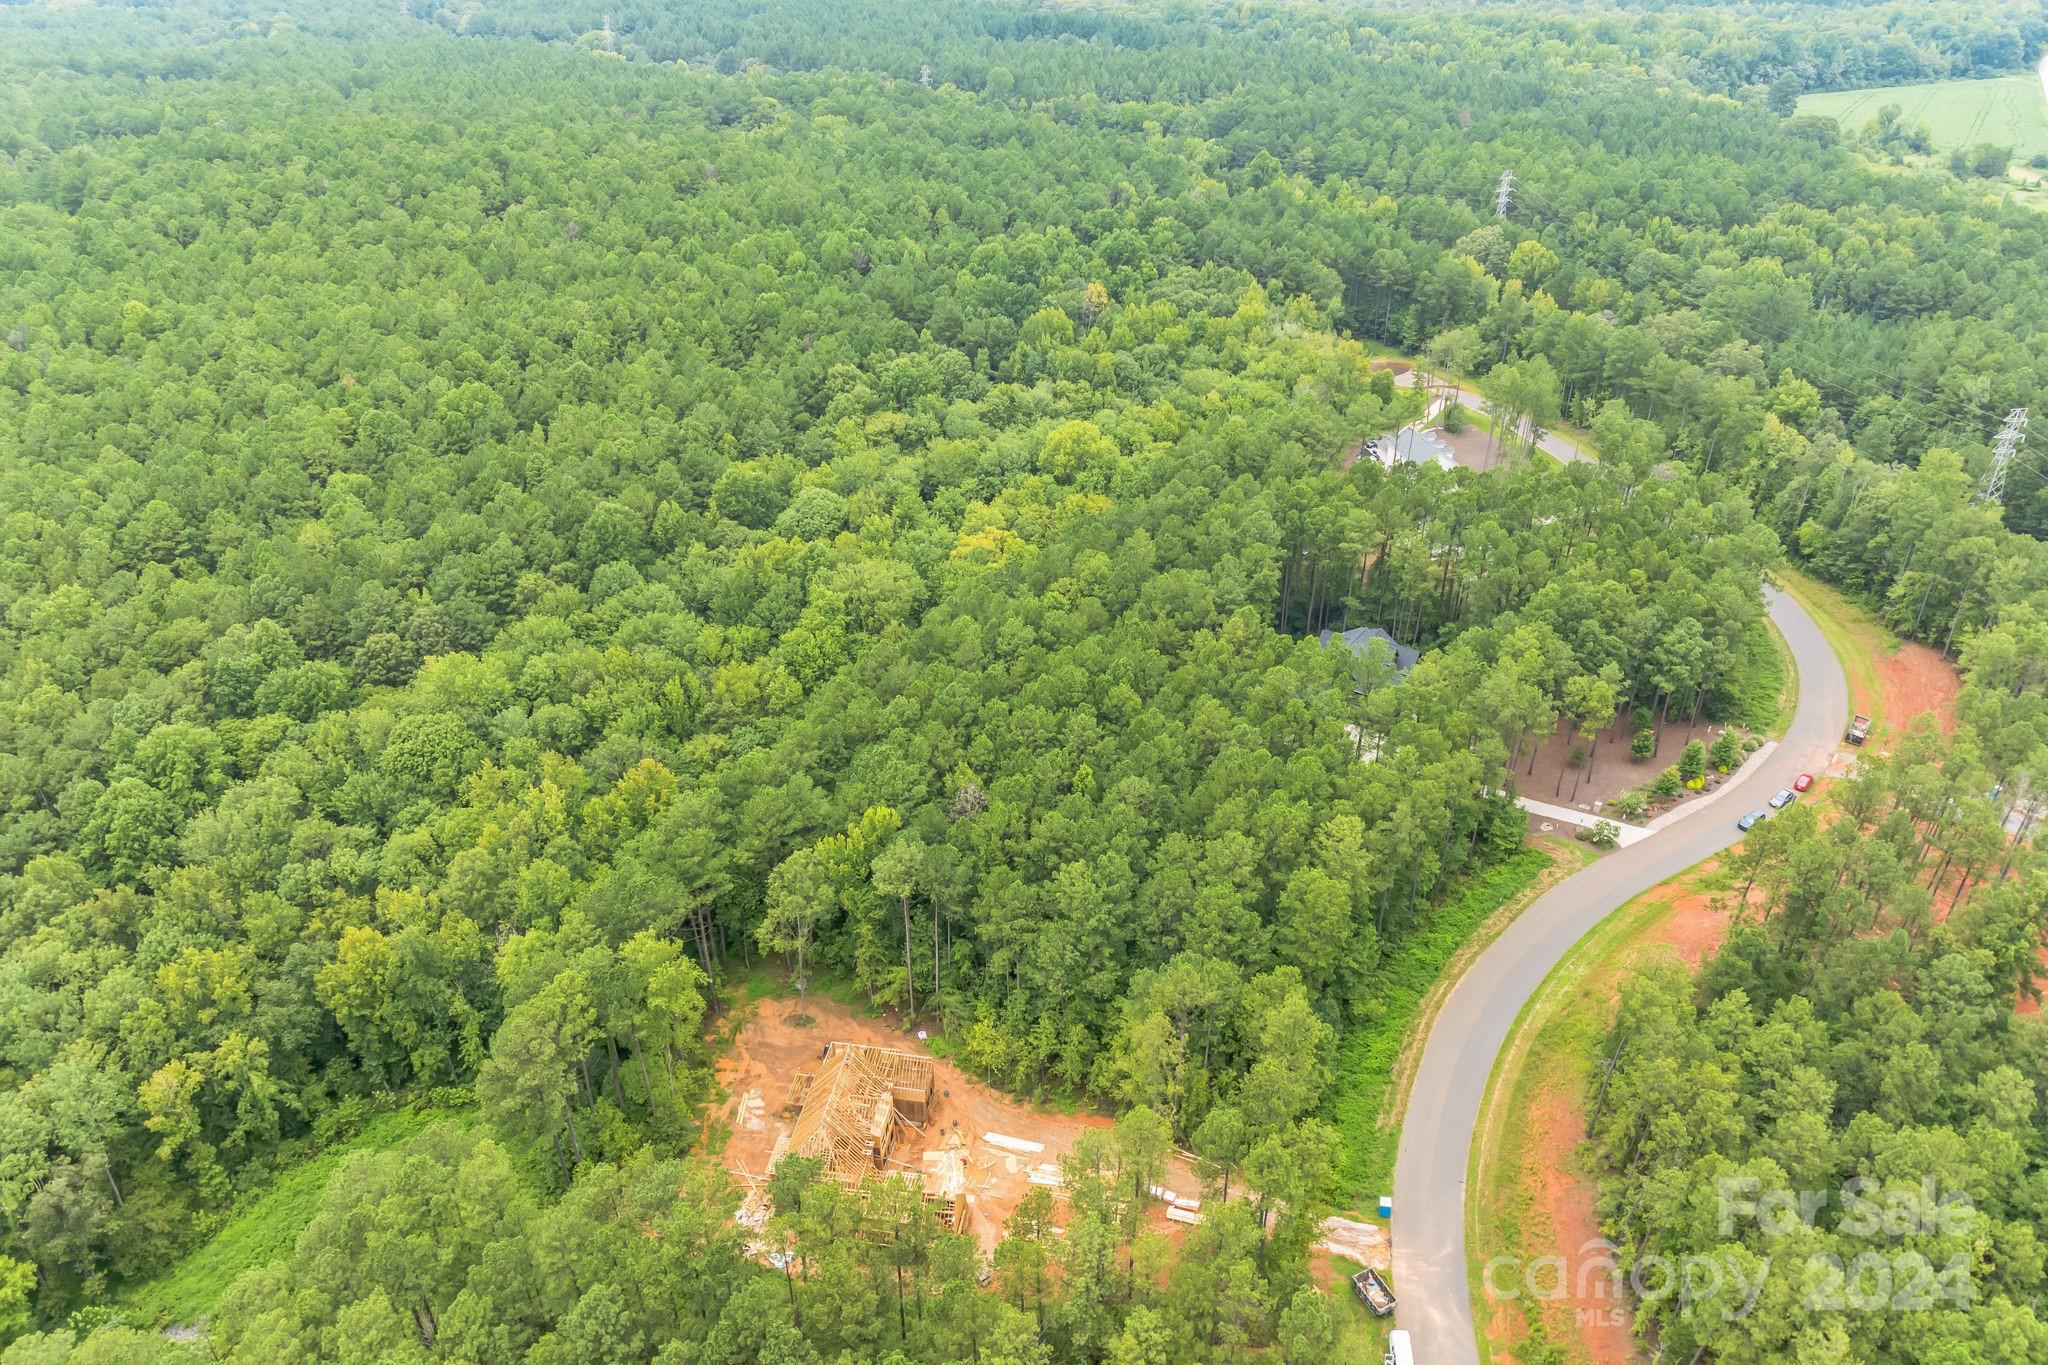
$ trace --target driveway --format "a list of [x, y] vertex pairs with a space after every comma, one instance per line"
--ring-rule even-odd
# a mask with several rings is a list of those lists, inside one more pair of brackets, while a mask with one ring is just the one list
[[1469, 967], [1447, 999], [1432, 1028], [1406, 1109], [1395, 1171], [1392, 1272], [1399, 1303], [1397, 1321], [1413, 1335], [1417, 1358], [1433, 1365], [1478, 1365], [1466, 1261], [1465, 1226], [1466, 1177], [1472, 1138], [1491, 1069], [1519, 1011], [1558, 960], [1613, 909], [1739, 840], [1734, 821], [1802, 772], [1821, 773], [1840, 742], [1848, 717], [1848, 691], [1842, 668], [1812, 619], [1791, 599], [1767, 587], [1768, 609], [1796, 659], [1800, 698], [1784, 741], [1729, 784], [1715, 811], [1677, 822], [1588, 866], [1539, 898]]
[[[1486, 400], [1482, 395], [1439, 380], [1430, 385], [1429, 391], [1433, 396], [1421, 424], [1426, 425], [1434, 420], [1450, 402], [1455, 401], [1471, 412], [1483, 413]], [[1588, 460], [1588, 456], [1565, 439], [1552, 433], [1544, 432], [1539, 434], [1536, 447], [1565, 463]], [[1412, 388], [1415, 384], [1415, 373], [1412, 369], [1396, 375], [1396, 387]], [[1525, 419], [1520, 426], [1521, 436], [1526, 440], [1530, 425]], [[2048, 80], [2048, 73], [2044, 73], [2044, 80]]]

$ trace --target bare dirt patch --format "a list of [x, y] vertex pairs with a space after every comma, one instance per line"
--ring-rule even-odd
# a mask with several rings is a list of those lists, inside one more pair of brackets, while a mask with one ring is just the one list
[[1576, 1341], [1594, 1365], [1626, 1365], [1636, 1357], [1630, 1317], [1619, 1282], [1598, 1269], [1612, 1254], [1600, 1228], [1596, 1210], [1597, 1182], [1580, 1174], [1573, 1155], [1586, 1130], [1582, 1104], [1563, 1086], [1546, 1085], [1528, 1119], [1532, 1140], [1525, 1148], [1524, 1176], [1543, 1221], [1547, 1223], [1567, 1269], [1557, 1287], [1562, 1295], [1543, 1304], [1542, 1313], [1554, 1338]]
[[1440, 432], [1442, 438], [1451, 450], [1453, 459], [1462, 467], [1479, 473], [1499, 467], [1509, 458], [1509, 452], [1501, 447], [1487, 431], [1475, 425], [1468, 425], [1458, 433]]
[[[893, 1013], [876, 1019], [814, 994], [805, 1006], [813, 1022], [794, 1024], [795, 1002], [785, 997], [767, 997], [751, 1005], [716, 1064], [717, 1079], [727, 1099], [717, 1115], [730, 1127], [723, 1162], [750, 1193], [757, 1193], [790, 1139], [791, 1119], [785, 1112], [797, 1071], [815, 1071], [826, 1043], [849, 1042], [929, 1054]], [[1042, 1181], [1087, 1129], [1110, 1127], [1111, 1119], [1100, 1114], [1063, 1112], [1029, 1104], [971, 1079], [949, 1060], [935, 1058], [936, 1092], [926, 1124], [905, 1131], [887, 1164], [890, 1171], [921, 1176], [924, 1152], [938, 1150], [957, 1132], [964, 1147], [969, 1231], [989, 1252], [1001, 1238], [1003, 1225], [1038, 1175]], [[1177, 1194], [1197, 1197], [1200, 1185], [1184, 1160], [1172, 1162], [1164, 1187]], [[1036, 1152], [985, 1140], [991, 1133], [1042, 1147]], [[1149, 1215], [1160, 1228], [1178, 1228], [1165, 1219], [1165, 1204], [1154, 1204]]]
[[1725, 940], [1730, 929], [1730, 916], [1711, 896], [1699, 891], [1687, 891], [1670, 899], [1671, 913], [1656, 929], [1641, 941], [1646, 946], [1669, 948], [1685, 962], [1689, 970], [1697, 972], [1707, 958], [1714, 954]]
[[1890, 718], [1894, 727], [1901, 732], [1912, 719], [1924, 713], [1934, 713], [1944, 733], [1953, 733], [1956, 726], [1955, 703], [1961, 685], [1958, 671], [1943, 655], [1925, 645], [1906, 643], [1888, 657], [1879, 658], [1878, 669], [1883, 696], [1883, 714]]

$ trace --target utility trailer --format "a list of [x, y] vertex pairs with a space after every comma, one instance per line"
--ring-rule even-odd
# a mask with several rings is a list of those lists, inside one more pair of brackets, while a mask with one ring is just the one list
[[1847, 743], [1858, 746], [1865, 744], [1871, 732], [1871, 718], [1866, 715], [1855, 715], [1845, 736]]

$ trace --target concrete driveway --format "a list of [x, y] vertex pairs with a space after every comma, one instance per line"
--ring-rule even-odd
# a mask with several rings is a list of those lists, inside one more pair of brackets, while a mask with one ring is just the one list
[[1822, 773], [1841, 739], [1848, 717], [1848, 687], [1839, 663], [1811, 618], [1790, 598], [1766, 588], [1770, 616], [1788, 642], [1798, 670], [1799, 695], [1795, 716], [1781, 744], [1728, 786], [1729, 799], [1591, 864], [1538, 899], [1466, 970], [1434, 1022], [1404, 1116], [1395, 1172], [1392, 1265], [1398, 1324], [1412, 1332], [1417, 1359], [1432, 1365], [1477, 1365], [1473, 1310], [1467, 1276], [1465, 1230], [1466, 1177], [1472, 1138], [1491, 1069], [1516, 1016], [1553, 966], [1580, 938], [1626, 901], [1741, 839], [1734, 821], [1802, 772]]

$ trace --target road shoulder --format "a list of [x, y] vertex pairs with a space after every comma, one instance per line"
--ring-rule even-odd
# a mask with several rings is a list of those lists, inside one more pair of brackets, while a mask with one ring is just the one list
[[[1482, 1362], [1556, 1360], [1617, 1365], [1639, 1358], [1619, 1288], [1597, 1270], [1607, 1255], [1597, 1218], [1598, 1178], [1582, 1152], [1589, 1103], [1597, 1087], [1597, 1043], [1611, 1019], [1621, 983], [1657, 960], [1678, 961], [1694, 971], [1726, 935], [1727, 916], [1712, 903], [1711, 864], [1704, 864], [1631, 900], [1596, 926], [1557, 963], [1520, 1012], [1489, 1078], [1469, 1166], [1465, 1217], [1468, 1277]], [[1562, 1293], [1549, 1298], [1550, 1286], [1561, 1281]]]

